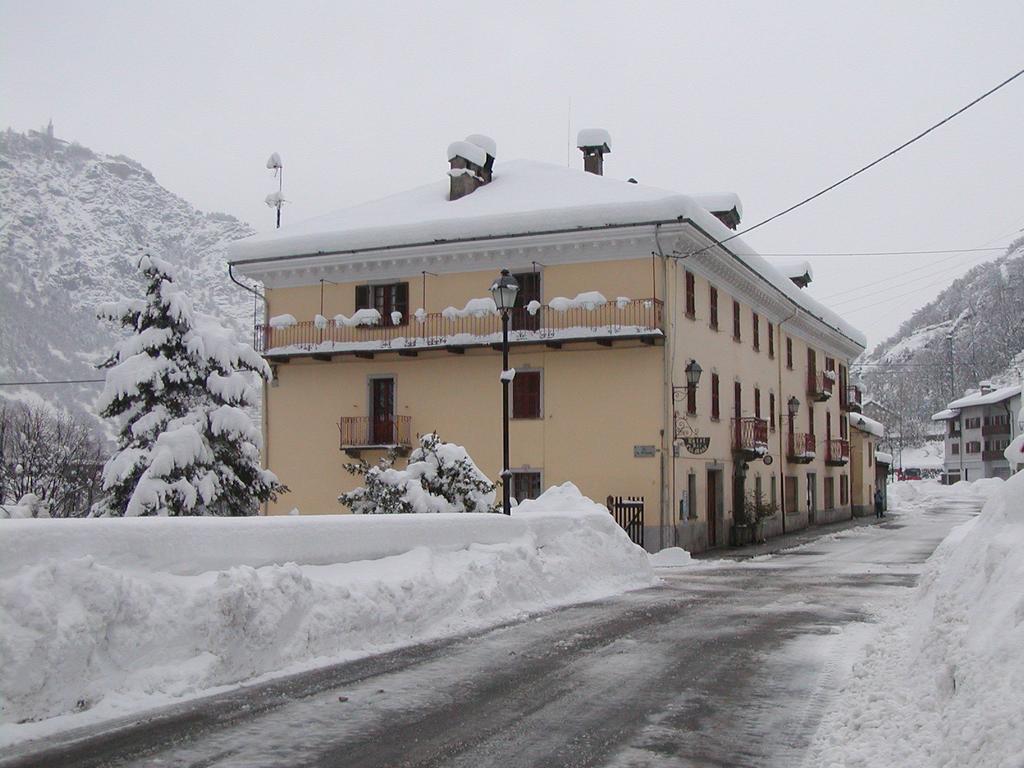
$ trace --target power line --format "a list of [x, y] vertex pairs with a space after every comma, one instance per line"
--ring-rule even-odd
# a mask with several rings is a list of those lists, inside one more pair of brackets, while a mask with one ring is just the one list
[[911, 273], [934, 268], [935, 265], [943, 263], [960, 256], [960, 254], [954, 254], [954, 255], [946, 257], [918, 267], [908, 269], [897, 273], [887, 278], [866, 283], [831, 294], [819, 298], [819, 302], [857, 292], [865, 288], [890, 282], [893, 278], [897, 278]]
[[46, 380], [28, 381], [0, 382], [0, 386], [23, 386], [46, 385], [60, 385], [71, 384], [94, 383], [103, 383], [106, 379], [76, 379], [72, 380]]
[[1005, 251], [1007, 247], [943, 249], [933, 250], [876, 251], [866, 252], [842, 251], [838, 252], [776, 253], [758, 253], [764, 257], [853, 257], [899, 255], [919, 255], [954, 254], [984, 251]]
[[789, 207], [747, 228], [692, 253], [678, 255], [696, 255], [717, 246], [753, 231], [785, 215], [820, 197], [877, 165], [918, 141], [996, 92], [1024, 74], [1023, 68], [1011, 76], [965, 105], [915, 136], [871, 162], [821, 190]]

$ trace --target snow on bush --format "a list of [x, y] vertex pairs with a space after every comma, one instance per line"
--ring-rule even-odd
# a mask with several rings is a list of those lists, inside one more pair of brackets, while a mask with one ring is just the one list
[[[308, 517], [97, 520], [21, 520], [5, 523], [0, 575], [0, 744], [165, 703], [172, 697], [200, 695], [211, 687], [238, 683], [259, 676], [374, 654], [394, 647], [489, 626], [546, 609], [650, 586], [655, 580], [645, 552], [630, 541], [608, 512], [567, 483], [503, 515], [312, 516]], [[237, 563], [239, 554], [257, 558], [248, 564], [207, 571], [176, 571], [174, 564]], [[73, 722], [15, 724], [80, 711]], [[292, 560], [264, 561], [275, 550]], [[31, 546], [32, 556], [6, 558]]]
[[443, 442], [434, 432], [420, 437], [420, 446], [410, 454], [406, 469], [394, 469], [395, 455], [389, 454], [372, 467], [364, 462], [343, 465], [350, 474], [363, 475], [365, 484], [351, 492], [340, 495], [338, 500], [356, 514], [431, 513], [452, 512], [495, 512], [495, 486], [479, 469], [462, 446]]
[[220, 325], [215, 318], [194, 311], [191, 301], [175, 284], [168, 263], [147, 255], [137, 262], [147, 282], [146, 299], [119, 302], [99, 307], [99, 316], [118, 323], [133, 334], [118, 342], [111, 357], [102, 365], [109, 370], [96, 406], [104, 417], [121, 421], [117, 452], [107, 461], [102, 472], [105, 496], [98, 506], [101, 514], [119, 516], [166, 515], [249, 515], [257, 513], [258, 504], [285, 490], [271, 471], [262, 469], [259, 462], [261, 435], [243, 409], [255, 403], [251, 377], [271, 378], [270, 366], [250, 347], [237, 341], [233, 332]]
[[[832, 713], [823, 720], [808, 763], [817, 766], [900, 766], [904, 768], [1018, 768], [1024, 751], [1024, 731], [1020, 727], [1024, 704], [1024, 565], [1024, 475], [1020, 472], [1005, 483], [997, 480], [982, 483], [973, 495], [989, 497], [980, 515], [954, 530], [935, 551], [908, 602], [897, 605], [884, 619], [878, 636], [852, 674]], [[921, 484], [914, 486], [919, 493], [964, 497], [966, 483], [947, 487]]]

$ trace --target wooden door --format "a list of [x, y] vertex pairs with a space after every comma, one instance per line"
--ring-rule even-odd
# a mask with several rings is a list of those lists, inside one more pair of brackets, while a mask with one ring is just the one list
[[535, 272], [513, 274], [519, 285], [519, 289], [511, 318], [511, 329], [516, 330], [537, 330], [540, 326], [540, 313], [531, 314], [526, 307], [533, 301], [541, 302], [540, 274]]
[[706, 511], [707, 527], [708, 547], [711, 548], [717, 546], [717, 518], [718, 498], [717, 475], [715, 471], [707, 471]]
[[393, 378], [376, 378], [371, 380], [371, 423], [372, 445], [391, 445], [397, 442], [395, 431], [395, 383]]

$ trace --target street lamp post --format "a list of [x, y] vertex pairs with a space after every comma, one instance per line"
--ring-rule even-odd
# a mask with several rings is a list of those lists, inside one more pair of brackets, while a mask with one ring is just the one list
[[490, 291], [495, 304], [501, 316], [502, 326], [502, 376], [503, 442], [503, 465], [501, 474], [503, 491], [503, 513], [510, 516], [510, 484], [511, 474], [509, 470], [510, 459], [509, 440], [509, 390], [508, 329], [510, 312], [514, 306], [519, 288], [517, 281], [511, 275], [508, 269], [502, 269], [498, 278], [492, 283]]

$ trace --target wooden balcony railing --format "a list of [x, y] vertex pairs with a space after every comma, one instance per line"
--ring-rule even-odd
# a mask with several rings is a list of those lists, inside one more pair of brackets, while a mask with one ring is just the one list
[[788, 435], [787, 457], [791, 462], [800, 463], [810, 463], [815, 457], [815, 438], [812, 434], [795, 432]]
[[[256, 326], [256, 349], [263, 354], [281, 355], [311, 353], [370, 353], [374, 351], [453, 347], [486, 346], [501, 342], [501, 317], [496, 314], [457, 316], [450, 313], [422, 313], [417, 317], [404, 318], [402, 324], [350, 325], [327, 322], [300, 322], [284, 327]], [[534, 314], [525, 309], [514, 309], [510, 324], [509, 343], [545, 342], [553, 346], [568, 340], [594, 340], [607, 344], [618, 338], [662, 336], [662, 301], [657, 299], [634, 299], [610, 302], [590, 309], [575, 306], [564, 310], [542, 305]]]
[[1005, 459], [1004, 453], [1003, 449], [982, 450], [982, 461], [996, 461]]
[[997, 436], [1010, 434], [1010, 427], [1009, 423], [996, 423], [994, 424], [986, 424], [981, 427], [981, 434], [984, 436], [988, 436], [992, 435]]
[[411, 448], [411, 417], [400, 415], [378, 417], [341, 417], [338, 423], [340, 435], [340, 449], [347, 450], [377, 447]]
[[847, 385], [845, 393], [845, 398], [842, 404], [843, 410], [859, 412], [862, 410], [862, 393], [858, 385]]
[[840, 439], [833, 439], [826, 441], [826, 464], [833, 466], [842, 466], [848, 463], [850, 458], [850, 446], [849, 441]]
[[768, 439], [768, 420], [752, 417], [732, 418], [733, 450], [741, 453], [753, 455], [766, 452]]
[[827, 376], [825, 371], [812, 371], [808, 371], [807, 390], [807, 394], [819, 401], [824, 401], [830, 399], [832, 392], [833, 380]]

